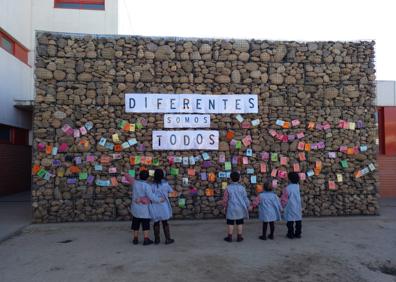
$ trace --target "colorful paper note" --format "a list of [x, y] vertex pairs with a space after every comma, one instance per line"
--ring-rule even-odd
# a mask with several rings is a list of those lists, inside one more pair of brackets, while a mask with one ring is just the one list
[[343, 182], [343, 175], [338, 173], [336, 174], [337, 180], [337, 182]]
[[299, 160], [301, 161], [305, 161], [306, 159], [306, 157], [305, 152], [300, 152], [299, 155]]
[[276, 153], [271, 153], [271, 161], [273, 162], [277, 162], [278, 160], [278, 154]]
[[249, 160], [248, 157], [244, 156], [242, 159], [242, 163], [245, 165], [249, 164]]
[[179, 172], [179, 169], [175, 168], [171, 168], [170, 170], [170, 174], [173, 176], [178, 176]]
[[266, 163], [261, 163], [260, 166], [260, 171], [261, 173], [265, 173], [267, 171], [267, 167]]
[[256, 184], [257, 182], [257, 176], [256, 175], [252, 175], [250, 178], [251, 185], [252, 184]]
[[242, 142], [240, 141], [236, 141], [235, 148], [237, 149], [241, 149], [242, 145]]
[[328, 157], [334, 159], [336, 158], [336, 152], [328, 152]]
[[253, 153], [252, 149], [247, 149], [245, 153], [247, 155], [245, 156], [252, 157]]
[[95, 171], [102, 171], [103, 169], [102, 165], [98, 164], [95, 164], [95, 168], [94, 166]]
[[308, 177], [312, 177], [314, 175], [314, 171], [311, 169], [306, 172], [306, 173]]
[[260, 124], [260, 120], [258, 119], [253, 120], [251, 122], [252, 126], [256, 127], [257, 126]]
[[85, 127], [83, 125], [80, 129], [79, 127], [80, 134], [81, 132], [81, 135], [86, 135], [87, 133], [87, 131]]
[[340, 163], [342, 168], [348, 168], [348, 161], [346, 160], [341, 160]]
[[85, 180], [89, 177], [88, 176], [87, 172], [80, 172], [79, 175], [79, 180]]
[[330, 190], [336, 190], [336, 185], [334, 181], [330, 181], [329, 179], [328, 184], [328, 186]]
[[113, 134], [112, 137], [112, 141], [115, 143], [119, 143], [120, 141], [118, 134], [116, 133], [117, 134]]
[[227, 170], [231, 170], [231, 162], [228, 161], [224, 163], [224, 169]]
[[246, 172], [248, 173], [246, 174], [254, 174], [254, 168], [247, 168]]
[[238, 114], [237, 116], [236, 114], [236, 120], [237, 118], [238, 122], [242, 123], [244, 121], [244, 117], [243, 119], [242, 115]]
[[281, 155], [280, 160], [281, 165], [287, 165], [288, 161], [288, 158], [284, 156], [282, 156]]
[[188, 171], [188, 176], [195, 176], [195, 169], [191, 168], [189, 168]]
[[300, 121], [297, 119], [293, 120], [292, 119], [292, 123], [291, 121], [293, 127], [300, 125]]
[[110, 167], [109, 169], [109, 173], [117, 173], [117, 168], [115, 167]]
[[235, 132], [230, 130], [231, 131], [228, 131], [226, 135], [226, 139], [227, 141], [231, 141], [234, 137], [235, 136]]
[[300, 172], [300, 167], [299, 163], [294, 163], [293, 166], [293, 171], [296, 172]]

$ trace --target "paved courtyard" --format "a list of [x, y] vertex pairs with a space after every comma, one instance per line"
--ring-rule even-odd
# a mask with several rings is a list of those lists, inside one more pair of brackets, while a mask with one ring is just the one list
[[245, 232], [245, 242], [224, 243], [225, 222], [221, 220], [199, 221], [171, 221], [171, 230], [176, 243], [172, 245], [135, 246], [131, 242], [128, 222], [83, 223], [31, 225], [23, 230], [22, 233], [0, 243], [0, 282], [17, 281], [188, 281], [356, 281], [396, 281], [396, 200], [383, 205], [381, 216], [325, 218], [306, 218], [303, 222], [303, 238], [291, 240], [285, 238], [286, 228], [283, 224], [276, 224], [275, 240], [262, 241], [257, 239], [260, 231], [260, 223], [254, 219], [247, 222]]

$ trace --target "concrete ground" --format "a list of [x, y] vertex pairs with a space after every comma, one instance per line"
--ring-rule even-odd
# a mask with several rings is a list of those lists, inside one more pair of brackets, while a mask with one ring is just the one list
[[31, 193], [30, 191], [26, 191], [21, 193], [0, 197], [0, 242], [21, 231], [22, 229], [30, 224], [32, 220]]
[[396, 281], [396, 200], [382, 203], [381, 216], [360, 217], [306, 218], [303, 222], [303, 239], [285, 239], [286, 228], [284, 224], [276, 224], [275, 240], [262, 241], [257, 239], [261, 226], [257, 220], [249, 220], [245, 227], [245, 241], [229, 243], [223, 241], [226, 226], [224, 220], [194, 221], [171, 221], [171, 231], [177, 243], [170, 245], [134, 246], [131, 242], [128, 222], [75, 223], [39, 225], [31, 225], [24, 229], [22, 233], [0, 243], [0, 282], [19, 281], [203, 281], [360, 281]]

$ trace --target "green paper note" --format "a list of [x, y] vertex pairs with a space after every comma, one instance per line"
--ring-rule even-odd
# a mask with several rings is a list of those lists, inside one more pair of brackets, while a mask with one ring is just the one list
[[137, 165], [141, 163], [141, 156], [135, 156], [135, 165]]
[[133, 177], [135, 177], [135, 170], [128, 170], [128, 174]]
[[235, 148], [237, 149], [241, 149], [242, 145], [242, 142], [240, 141], [236, 141]]
[[342, 168], [348, 168], [348, 161], [346, 160], [342, 160], [340, 163]]
[[44, 176], [47, 172], [45, 169], [41, 168], [37, 173], [38, 176], [43, 177], [44, 177]]
[[135, 126], [136, 126], [137, 129], [139, 129], [143, 128], [143, 125], [141, 123], [137, 122]]
[[87, 172], [80, 172], [79, 175], [79, 180], [85, 180], [89, 177], [88, 176]]
[[227, 161], [229, 162], [225, 162], [224, 164], [225, 170], [231, 170], [231, 162]]
[[159, 166], [159, 159], [153, 159], [152, 164], [154, 166]]
[[278, 154], [276, 153], [271, 153], [271, 161], [276, 162], [278, 161]]
[[184, 198], [179, 198], [178, 203], [179, 208], [185, 208], [186, 206], [186, 199]]
[[171, 168], [170, 170], [170, 174], [173, 176], [177, 176], [179, 173], [179, 169], [175, 168]]
[[121, 120], [118, 125], [119, 128], [123, 128], [126, 123], [128, 123], [124, 120]]

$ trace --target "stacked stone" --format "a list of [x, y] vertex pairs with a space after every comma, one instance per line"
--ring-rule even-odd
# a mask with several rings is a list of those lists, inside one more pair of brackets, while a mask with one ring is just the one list
[[[235, 155], [244, 156], [246, 147], [239, 150], [231, 147], [225, 136], [229, 130], [235, 131], [235, 139], [240, 140], [247, 135], [251, 134], [253, 155], [247, 164], [232, 167], [242, 173], [242, 180], [251, 198], [256, 195], [256, 184], [251, 184], [245, 169], [254, 168], [258, 184], [268, 179], [271, 171], [260, 173], [261, 151], [276, 153], [290, 158], [287, 166], [281, 166], [279, 162], [266, 161], [269, 168], [282, 167], [289, 172], [293, 162], [300, 162], [301, 172], [306, 172], [318, 160], [322, 161], [323, 167], [319, 175], [313, 176], [302, 182], [302, 195], [305, 215], [331, 215], [378, 214], [376, 170], [356, 179], [355, 171], [376, 162], [376, 145], [377, 131], [374, 117], [376, 110], [373, 103], [375, 95], [374, 42], [289, 42], [283, 41], [158, 38], [127, 36], [103, 36], [73, 35], [43, 32], [38, 34], [35, 70], [34, 151], [33, 164], [39, 165], [54, 175], [48, 181], [34, 174], [32, 191], [34, 222], [129, 220], [130, 188], [121, 183], [122, 174], [132, 169], [138, 170], [142, 165], [131, 165], [128, 157], [137, 155], [158, 158], [161, 167], [166, 170], [170, 184], [180, 194], [171, 200], [175, 218], [211, 218], [224, 216], [221, 202], [223, 191], [221, 183], [229, 179], [217, 179], [214, 183], [200, 179], [199, 174], [224, 171], [224, 165], [218, 162], [219, 154], [224, 153], [228, 162]], [[209, 152], [213, 166], [205, 168], [200, 161], [194, 165], [168, 164], [168, 155], [187, 157], [200, 155], [203, 151], [179, 151], [165, 152], [152, 150], [152, 130], [163, 129], [163, 114], [126, 114], [124, 106], [124, 93], [154, 93], [257, 94], [259, 98], [259, 113], [242, 115], [246, 121], [261, 119], [258, 126], [243, 128], [234, 115], [211, 115], [211, 129], [220, 131], [219, 150]], [[100, 173], [93, 169], [103, 155], [112, 156], [115, 152], [97, 144], [102, 136], [110, 140], [113, 133], [118, 133], [121, 143], [133, 137], [145, 147], [133, 146], [120, 152], [121, 159], [112, 160], [110, 165], [117, 168], [117, 174], [107, 174], [108, 164]], [[287, 134], [294, 134], [300, 131], [305, 131], [304, 142], [311, 143], [325, 141], [326, 149], [307, 152], [307, 161], [298, 161], [298, 140], [282, 143], [267, 133], [270, 128]], [[83, 162], [77, 167], [98, 179], [118, 178], [118, 185], [103, 188], [80, 179], [76, 184], [67, 184], [68, 169], [73, 163], [70, 158], [81, 157]], [[78, 139], [65, 134], [61, 128], [66, 124], [74, 128], [79, 128], [92, 121], [94, 127]], [[39, 143], [55, 146], [65, 143], [70, 147], [66, 152], [53, 155], [36, 150]], [[338, 151], [341, 145], [351, 147], [364, 144], [368, 146], [368, 151], [348, 156]], [[354, 130], [338, 128], [338, 120], [363, 121], [364, 127]], [[302, 124], [297, 128], [282, 129], [274, 123], [279, 119], [286, 120], [298, 119]], [[143, 127], [133, 132], [125, 132], [117, 126], [122, 119], [131, 123], [142, 123]], [[306, 130], [308, 122], [327, 122], [332, 125], [331, 130]], [[336, 173], [343, 173], [343, 182], [338, 182], [336, 190], [328, 190], [328, 180], [336, 180]], [[288, 181], [280, 178], [276, 190], [279, 195]], [[348, 159], [349, 167], [343, 170], [338, 162], [342, 159]], [[170, 176], [170, 167], [179, 168], [179, 176]], [[186, 197], [186, 207], [178, 207], [179, 197]], [[328, 151], [337, 151], [337, 159], [328, 159]], [[87, 155], [95, 155], [95, 163], [84, 161]], [[187, 176], [187, 168], [195, 168], [196, 176]], [[214, 188], [214, 196], [204, 194], [207, 188]], [[182, 177], [189, 177], [189, 186], [183, 185]], [[53, 160], [60, 160], [62, 165], [54, 167]], [[191, 187], [197, 188], [197, 193], [191, 193]], [[81, 145], [81, 140], [88, 141], [86, 146]], [[148, 164], [149, 169], [157, 168]]]

